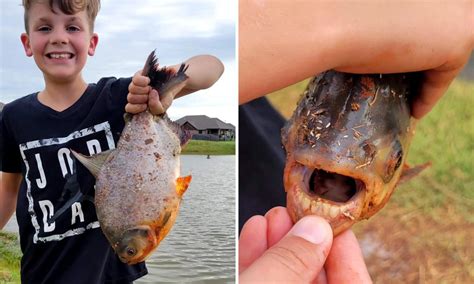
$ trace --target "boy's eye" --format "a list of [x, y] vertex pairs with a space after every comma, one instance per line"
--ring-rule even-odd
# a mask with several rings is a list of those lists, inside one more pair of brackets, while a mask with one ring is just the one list
[[47, 32], [51, 31], [51, 28], [47, 26], [42, 26], [38, 28], [38, 31], [43, 32]]
[[71, 32], [75, 32], [80, 31], [80, 28], [76, 26], [69, 26], [68, 28], [67, 26], [67, 31]]

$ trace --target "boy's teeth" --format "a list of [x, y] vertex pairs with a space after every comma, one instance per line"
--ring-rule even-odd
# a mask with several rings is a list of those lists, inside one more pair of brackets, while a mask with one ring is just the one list
[[49, 55], [52, 56], [50, 57], [55, 59], [64, 58], [69, 58], [70, 56], [69, 54], [65, 53], [63, 54], [53, 54]]

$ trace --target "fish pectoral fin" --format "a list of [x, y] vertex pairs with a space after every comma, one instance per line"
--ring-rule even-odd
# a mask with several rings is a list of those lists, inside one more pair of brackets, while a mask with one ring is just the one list
[[76, 159], [89, 170], [96, 179], [98, 175], [102, 166], [105, 162], [109, 156], [110, 154], [114, 152], [114, 150], [108, 150], [92, 156], [86, 156], [75, 151], [71, 149], [71, 151]]
[[129, 113], [125, 113], [123, 116], [125, 123], [130, 122], [132, 120], [133, 114]]
[[182, 196], [187, 189], [191, 181], [192, 177], [191, 175], [183, 177], [178, 177], [176, 181], [176, 191], [178, 195], [178, 196], [182, 197]]
[[398, 184], [400, 184], [409, 180], [421, 173], [422, 171], [431, 166], [431, 162], [426, 162], [426, 163], [412, 167], [406, 164], [404, 165]]

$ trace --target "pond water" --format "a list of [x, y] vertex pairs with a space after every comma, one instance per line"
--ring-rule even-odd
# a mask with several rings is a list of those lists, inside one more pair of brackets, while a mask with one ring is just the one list
[[[181, 158], [181, 176], [192, 174], [192, 181], [182, 201], [180, 212], [174, 226], [169, 234], [154, 253], [147, 261], [149, 274], [134, 283], [235, 283], [235, 156], [211, 156], [209, 160], [206, 156], [185, 156]], [[12, 218], [4, 229], [8, 231], [18, 232], [15, 218]]]

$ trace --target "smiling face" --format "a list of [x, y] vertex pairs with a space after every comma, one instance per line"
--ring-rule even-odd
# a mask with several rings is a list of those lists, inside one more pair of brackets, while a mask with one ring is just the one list
[[93, 55], [98, 41], [98, 36], [92, 33], [86, 12], [82, 11], [71, 15], [64, 14], [59, 8], [54, 6], [52, 10], [46, 2], [36, 2], [30, 8], [28, 12], [28, 33], [21, 34], [21, 39], [27, 56], [33, 56], [38, 68], [43, 72], [46, 82], [65, 82], [72, 81], [79, 77], [87, 59], [87, 55]]

